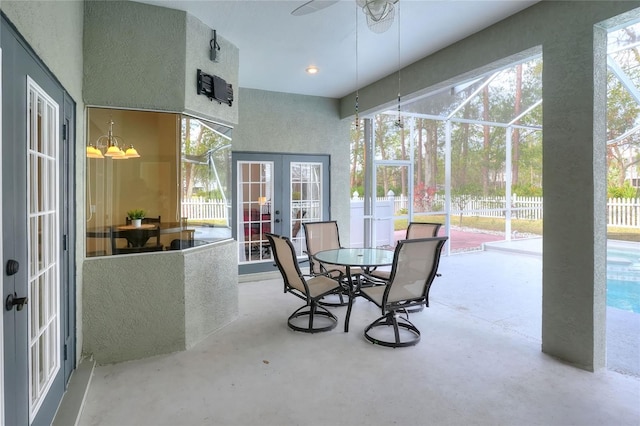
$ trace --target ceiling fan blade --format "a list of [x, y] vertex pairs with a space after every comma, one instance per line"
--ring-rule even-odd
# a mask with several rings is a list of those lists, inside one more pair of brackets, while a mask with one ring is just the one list
[[291, 14], [295, 16], [300, 16], [308, 14], [313, 13], [320, 10], [330, 6], [338, 2], [340, 0], [310, 0], [292, 11]]

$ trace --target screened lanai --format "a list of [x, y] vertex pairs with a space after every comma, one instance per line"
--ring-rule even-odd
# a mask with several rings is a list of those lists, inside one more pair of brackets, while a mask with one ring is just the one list
[[[407, 223], [411, 221], [432, 221], [446, 224], [441, 231], [451, 237], [448, 252], [475, 248], [457, 239], [465, 237], [459, 231], [482, 228], [489, 241], [542, 235], [542, 92], [541, 88], [542, 60], [539, 55], [510, 66], [404, 102], [400, 98], [397, 107], [375, 115], [364, 122], [363, 131], [354, 130], [355, 138], [352, 148], [352, 185], [354, 191], [364, 195], [366, 219], [367, 190], [371, 190], [370, 220], [371, 242], [379, 246], [381, 222], [394, 221], [395, 238], [403, 238]], [[372, 185], [367, 186], [366, 169], [373, 171], [370, 177]], [[371, 155], [366, 156], [367, 139], [371, 146]], [[394, 205], [379, 214], [381, 205]], [[371, 158], [369, 168], [364, 167], [366, 158]], [[477, 239], [479, 245], [485, 239]]]
[[[379, 113], [366, 117], [361, 126], [353, 129], [351, 179], [352, 193], [364, 201], [366, 245], [386, 245], [388, 228], [396, 229], [393, 238], [401, 238], [409, 221], [433, 221], [445, 224], [441, 231], [451, 237], [447, 252], [479, 248], [483, 242], [527, 238], [542, 235], [543, 190], [542, 179], [542, 55], [536, 55], [498, 70], [415, 97], [399, 95], [398, 102]], [[607, 221], [612, 235], [627, 234], [640, 225], [634, 214], [638, 198], [640, 150], [640, 51], [640, 23], [609, 32], [607, 54], [607, 136], [608, 196]], [[401, 94], [402, 75], [398, 75], [398, 87]], [[472, 232], [475, 238], [466, 238]]]
[[[358, 195], [370, 193], [369, 227], [371, 234], [369, 245], [380, 245], [380, 224], [387, 220], [393, 223], [395, 240], [404, 238], [404, 230], [409, 221], [431, 221], [445, 224], [440, 232], [449, 235], [448, 253], [480, 248], [483, 242], [542, 237], [543, 180], [542, 175], [542, 56], [535, 56], [504, 68], [409, 100], [401, 100], [380, 113], [367, 117], [359, 129], [353, 127], [352, 156], [352, 191]], [[640, 311], [638, 247], [640, 224], [637, 220], [640, 204], [638, 195], [640, 154], [640, 23], [609, 33], [607, 61], [607, 211], [607, 231], [609, 239], [607, 254], [607, 359], [608, 367], [632, 375], [640, 375], [640, 342], [637, 337], [637, 315]], [[480, 235], [471, 246], [464, 241], [469, 234]], [[566, 165], [570, 168], [571, 158], [566, 158]], [[394, 204], [393, 209], [379, 209]], [[567, 191], [580, 189], [567, 187]]]

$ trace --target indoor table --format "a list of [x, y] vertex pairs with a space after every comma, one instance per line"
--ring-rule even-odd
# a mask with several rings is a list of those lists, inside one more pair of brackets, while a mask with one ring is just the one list
[[340, 248], [316, 252], [312, 257], [317, 261], [322, 263], [341, 266], [345, 267], [347, 276], [349, 283], [349, 302], [347, 312], [345, 319], [345, 327], [344, 331], [348, 333], [349, 320], [352, 308], [353, 300], [356, 295], [357, 290], [350, 272], [350, 267], [358, 267], [362, 269], [366, 272], [373, 268], [392, 265], [394, 255], [394, 251], [385, 249], [375, 248]]
[[126, 238], [129, 243], [131, 247], [144, 247], [148, 240], [153, 234], [156, 229], [158, 228], [158, 224], [142, 224], [136, 227], [132, 225], [122, 225], [116, 227], [117, 234]]
[[184, 223], [176, 222], [163, 222], [152, 224], [142, 224], [139, 228], [135, 228], [131, 225], [125, 225], [105, 226], [88, 228], [85, 235], [89, 238], [111, 238], [112, 231], [124, 237], [135, 247], [143, 246], [151, 235], [150, 231], [159, 226], [161, 235], [166, 234], [180, 233], [181, 236], [184, 236], [184, 239], [193, 240], [194, 238], [195, 229], [186, 229]]

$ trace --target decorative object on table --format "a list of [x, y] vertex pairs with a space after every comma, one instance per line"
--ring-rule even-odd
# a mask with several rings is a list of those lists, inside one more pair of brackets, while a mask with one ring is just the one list
[[97, 158], [101, 159], [105, 157], [109, 157], [113, 159], [120, 159], [139, 158], [140, 156], [131, 143], [127, 149], [124, 140], [119, 136], [113, 135], [113, 120], [110, 120], [108, 133], [99, 137], [94, 144], [87, 145], [86, 154], [87, 158]]
[[142, 220], [145, 216], [146, 212], [142, 209], [134, 209], [127, 211], [127, 217], [131, 220], [133, 228], [134, 227], [140, 227], [141, 225]]
[[[399, 241], [396, 247], [389, 281], [382, 281], [383, 285], [360, 288], [360, 295], [377, 305], [382, 311], [382, 316], [367, 326], [364, 332], [365, 338], [372, 343], [390, 347], [405, 347], [417, 344], [420, 339], [420, 332], [414, 324], [409, 321], [409, 309], [421, 306], [429, 306], [428, 294], [434, 279], [439, 276], [437, 272], [442, 248], [449, 237], [435, 237], [431, 238], [417, 239]], [[369, 280], [375, 281], [374, 277], [368, 276]]]
[[[303, 275], [298, 265], [296, 252], [289, 238], [268, 233], [266, 235], [269, 241], [277, 266], [281, 273], [284, 281], [285, 291], [290, 293], [307, 302], [288, 317], [288, 326], [293, 330], [310, 333], [328, 331], [336, 327], [338, 321], [336, 316], [317, 302], [327, 295], [342, 292], [342, 285], [337, 281], [325, 275]], [[298, 317], [306, 320], [299, 322]]]

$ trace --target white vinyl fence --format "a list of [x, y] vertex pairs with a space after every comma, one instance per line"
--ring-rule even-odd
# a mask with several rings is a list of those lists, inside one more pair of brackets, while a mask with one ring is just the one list
[[[506, 201], [504, 197], [484, 197], [459, 195], [452, 197], [451, 214], [455, 215], [505, 218]], [[608, 225], [622, 227], [640, 227], [640, 198], [629, 199], [609, 198], [606, 211]], [[224, 200], [191, 199], [182, 203], [182, 216], [191, 219], [227, 219], [227, 210]], [[512, 196], [512, 218], [518, 219], [541, 220], [543, 211], [543, 197], [530, 197]], [[385, 217], [390, 209], [390, 203], [393, 203], [393, 215], [406, 214], [408, 207], [408, 198], [403, 196], [391, 196], [389, 197], [377, 197], [376, 204], [384, 209]], [[441, 211], [444, 204], [444, 196], [436, 194], [425, 204], [432, 206], [431, 211]], [[351, 199], [352, 209], [361, 206], [362, 198], [355, 197]]]
[[227, 219], [227, 209], [224, 200], [208, 200], [196, 198], [182, 202], [182, 216], [191, 219], [199, 219], [203, 220], [208, 219]]
[[607, 205], [607, 224], [612, 226], [627, 227], [640, 227], [640, 199], [636, 198], [629, 199], [621, 198], [609, 198]]
[[[458, 216], [492, 217], [501, 218], [505, 218], [506, 202], [506, 197], [502, 196], [490, 197], [485, 197], [466, 195], [457, 195], [452, 197], [451, 210], [452, 214]], [[543, 204], [542, 197], [522, 197], [514, 195], [512, 198], [512, 218], [519, 219], [542, 220]], [[406, 214], [408, 209], [408, 197], [402, 196], [376, 197], [376, 205], [384, 203], [388, 200], [393, 200], [394, 204], [394, 215]], [[426, 211], [435, 212], [443, 211], [445, 200], [443, 195], [436, 194], [423, 204], [433, 207], [427, 210], [419, 209], [414, 209], [414, 212], [422, 212]], [[354, 197], [351, 202], [362, 202], [364, 198]]]

